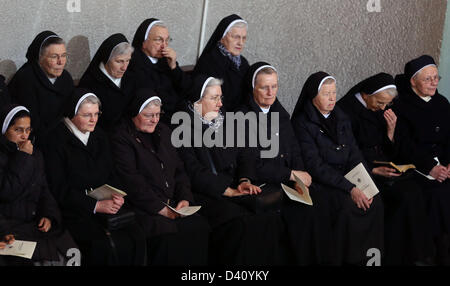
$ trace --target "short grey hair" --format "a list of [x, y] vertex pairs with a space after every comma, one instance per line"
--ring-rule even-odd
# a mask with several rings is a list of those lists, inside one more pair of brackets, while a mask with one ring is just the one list
[[108, 60], [108, 62], [118, 56], [131, 54], [134, 52], [134, 48], [130, 43], [126, 42], [123, 42], [114, 47], [114, 48], [112, 51]]

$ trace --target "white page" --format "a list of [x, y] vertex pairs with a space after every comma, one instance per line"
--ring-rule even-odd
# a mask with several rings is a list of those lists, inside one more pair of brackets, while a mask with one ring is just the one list
[[366, 195], [367, 199], [370, 199], [378, 193], [380, 192], [362, 163], [359, 163], [358, 165], [345, 175], [345, 178], [352, 183], [356, 185], [356, 187], [362, 191]]
[[33, 255], [37, 242], [29, 241], [15, 240], [12, 244], [8, 245], [3, 249], [0, 249], [0, 255], [8, 255], [21, 257], [29, 259], [31, 259]]
[[288, 197], [292, 200], [303, 203], [309, 205], [313, 205], [313, 203], [309, 193], [304, 191], [302, 196], [298, 191], [297, 191], [281, 183], [281, 186], [284, 191]]
[[195, 213], [199, 210], [200, 210], [201, 206], [187, 206], [182, 208], [178, 210], [177, 210], [166, 203], [164, 203], [167, 207], [178, 214], [179, 214], [182, 216], [189, 216]]

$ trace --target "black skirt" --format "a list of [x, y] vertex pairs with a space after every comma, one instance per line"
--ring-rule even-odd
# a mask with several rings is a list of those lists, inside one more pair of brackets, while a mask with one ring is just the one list
[[336, 255], [336, 264], [353, 265], [365, 265], [373, 256], [372, 251], [381, 255], [380, 263], [384, 253], [384, 207], [381, 198], [379, 194], [374, 197], [370, 208], [365, 211], [358, 208], [351, 198], [351, 195], [341, 190], [328, 187], [321, 185], [321, 189], [327, 198], [324, 202], [324, 207], [329, 209], [330, 212], [333, 235], [333, 254]]
[[411, 175], [405, 174], [392, 180], [375, 180], [380, 190], [385, 209], [385, 246], [384, 265], [412, 265], [417, 261], [423, 261], [427, 258], [434, 256], [434, 250], [433, 239], [429, 222], [427, 216], [425, 201], [422, 191], [418, 184]]
[[[68, 232], [62, 228], [53, 227], [52, 226], [48, 232], [42, 232], [37, 228], [38, 222], [33, 221], [31, 222], [24, 222], [12, 219], [7, 219], [9, 220], [2, 221], [4, 229], [7, 229], [10, 233], [14, 234], [16, 240], [33, 241], [37, 243], [32, 257], [30, 263], [41, 262], [39, 263], [61, 261], [61, 256], [66, 261], [72, 255], [67, 251], [73, 248], [78, 249], [78, 247]], [[16, 261], [23, 259], [12, 259]]]

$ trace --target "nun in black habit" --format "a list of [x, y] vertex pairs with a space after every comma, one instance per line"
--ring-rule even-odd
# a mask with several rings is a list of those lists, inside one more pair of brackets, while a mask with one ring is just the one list
[[64, 118], [53, 131], [52, 138], [45, 153], [47, 175], [50, 188], [60, 207], [65, 223], [81, 250], [83, 262], [88, 265], [145, 265], [145, 236], [141, 229], [135, 222], [116, 230], [108, 230], [99, 216], [103, 214], [115, 214], [124, 208], [124, 198], [114, 195], [112, 199], [98, 201], [86, 194], [86, 190], [94, 189], [105, 184], [115, 187], [119, 186], [113, 163], [108, 137], [96, 124], [100, 109], [100, 101], [93, 93], [78, 87], [73, 93], [64, 110]]
[[63, 104], [70, 95], [74, 87], [73, 79], [69, 73], [64, 69], [67, 58], [67, 54], [64, 41], [53, 32], [49, 31], [44, 31], [37, 35], [29, 47], [26, 54], [27, 61], [15, 74], [9, 83], [8, 88], [13, 102], [27, 107], [30, 111], [32, 117], [33, 127], [33, 132], [36, 139], [36, 145], [43, 146], [46, 139], [49, 135], [49, 131], [57, 124], [62, 117]]
[[351, 119], [353, 134], [381, 193], [385, 208], [385, 242], [386, 252], [384, 264], [391, 265], [410, 265], [416, 262], [425, 262], [434, 256], [434, 249], [432, 237], [428, 222], [422, 190], [418, 184], [415, 172], [411, 170], [404, 174], [398, 173], [395, 169], [380, 165], [374, 164], [374, 161], [392, 162], [398, 164], [410, 164], [408, 152], [410, 143], [401, 124], [397, 124], [398, 119], [393, 111], [388, 106], [394, 102], [397, 95], [397, 90], [392, 76], [385, 73], [379, 73], [364, 80], [351, 89], [338, 103]]
[[112, 138], [112, 145], [114, 158], [117, 170], [123, 186], [128, 192], [128, 201], [135, 211], [139, 222], [142, 226], [146, 234], [148, 243], [148, 260], [150, 265], [207, 265], [207, 256], [209, 233], [209, 227], [206, 219], [197, 214], [183, 217], [169, 209], [165, 204], [177, 209], [192, 205], [196, 205], [191, 192], [191, 185], [183, 164], [171, 142], [171, 131], [169, 127], [159, 121], [162, 103], [160, 98], [150, 89], [140, 89], [130, 107], [130, 116], [126, 118]]
[[78, 86], [86, 88], [90, 90], [98, 96], [102, 103], [102, 115], [99, 119], [97, 125], [110, 134], [119, 123], [133, 97], [133, 80], [124, 80], [124, 77], [130, 77], [132, 73], [126, 73], [126, 71], [134, 49], [123, 34], [118, 33], [112, 35], [105, 40], [100, 46], [87, 69], [81, 78]]
[[235, 13], [222, 19], [214, 31], [209, 40], [195, 66], [194, 70], [194, 74], [202, 74], [218, 78], [223, 79], [222, 91], [224, 96], [223, 109], [226, 111], [233, 111], [245, 102], [245, 98], [246, 92], [244, 88], [244, 78], [249, 66], [247, 59], [241, 54], [245, 46], [248, 23]]
[[2, 134], [0, 138], [0, 224], [11, 233], [15, 233], [16, 239], [34, 241], [38, 243], [31, 259], [27, 260], [10, 257], [5, 257], [6, 263], [19, 264], [52, 265], [65, 265], [68, 259], [68, 249], [77, 248], [69, 233], [64, 229], [59, 208], [48, 187], [46, 179], [43, 156], [39, 150], [35, 148], [29, 138], [31, 127], [30, 113], [25, 107], [16, 105], [7, 105], [2, 108], [0, 114], [0, 121], [2, 129]]
[[450, 200], [450, 105], [448, 100], [438, 92], [437, 88], [439, 80], [438, 70], [433, 58], [426, 54], [410, 61], [405, 65], [404, 74], [397, 75], [395, 80], [399, 93], [399, 99], [394, 106], [394, 111], [403, 122], [409, 134], [408, 142], [411, 147], [406, 160], [411, 160], [419, 172], [429, 177], [419, 176], [419, 182], [424, 192], [432, 233], [436, 241], [438, 263], [450, 265], [450, 236], [450, 210], [449, 206]]
[[[290, 116], [277, 98], [278, 82], [278, 72], [274, 67], [264, 62], [259, 62], [251, 65], [246, 76], [247, 103], [238, 109], [246, 114], [254, 113], [257, 120], [255, 128], [260, 128], [263, 120], [267, 120], [267, 127], [266, 131], [246, 129], [247, 145], [251, 136], [257, 138], [258, 162], [256, 167], [258, 180], [256, 185], [267, 184], [261, 188], [264, 193], [266, 186], [281, 189], [281, 182], [292, 187], [295, 181], [294, 174], [300, 178], [308, 188], [313, 201], [313, 207], [290, 200], [286, 195], [283, 201], [281, 213], [287, 227], [287, 237], [289, 237], [290, 252], [294, 257], [295, 264], [300, 265], [323, 264], [333, 264], [331, 249], [331, 220], [327, 209], [321, 209], [322, 203], [321, 193], [317, 184], [311, 182], [311, 176], [306, 172], [301, 153], [300, 147], [294, 133], [290, 120]], [[260, 140], [261, 132], [266, 133], [270, 142], [277, 137], [278, 143], [278, 152], [273, 158], [262, 157], [261, 152], [270, 150], [274, 146], [262, 147]], [[274, 117], [278, 115], [277, 128], [273, 131], [271, 123]]]
[[127, 72], [133, 74], [123, 80], [126, 85], [128, 80], [133, 80], [135, 85], [135, 90], [142, 88], [149, 88], [155, 91], [164, 103], [164, 115], [160, 120], [170, 126], [170, 121], [172, 114], [184, 106], [184, 101], [182, 97], [190, 87], [191, 83], [191, 77], [184, 73], [181, 69], [176, 61], [176, 53], [169, 45], [170, 39], [167, 27], [162, 21], [154, 18], [150, 18], [142, 22], [136, 31], [132, 43], [134, 50]]
[[343, 176], [361, 162], [368, 168], [353, 136], [350, 120], [339, 107], [335, 107], [336, 97], [336, 79], [324, 72], [318, 72], [311, 75], [305, 83], [291, 118], [294, 131], [301, 148], [306, 169], [311, 176], [313, 181], [321, 185], [321, 189], [328, 198], [328, 210], [331, 214], [337, 258], [338, 263], [348, 264], [365, 265], [369, 258], [366, 256], [369, 249], [374, 248], [378, 249], [383, 257], [383, 205], [379, 195], [369, 199], [353, 184]]
[[[200, 211], [208, 220], [212, 228], [209, 251], [211, 264], [228, 265], [271, 265], [283, 263], [280, 256], [280, 236], [283, 226], [281, 218], [278, 212], [255, 212], [245, 206], [234, 199], [245, 195], [255, 196], [261, 192], [260, 188], [251, 183], [256, 180], [256, 154], [248, 148], [239, 148], [234, 145], [226, 145], [227, 137], [237, 135], [226, 132], [225, 119], [220, 109], [222, 105], [221, 98], [222, 93], [220, 88], [221, 80], [203, 75], [197, 75], [189, 98], [194, 103], [187, 106], [187, 118], [183, 119], [182, 124], [174, 130], [173, 136], [182, 141], [180, 154], [185, 164], [185, 168], [190, 178], [195, 199], [202, 207]], [[212, 144], [201, 139], [208, 138], [216, 141]], [[182, 130], [184, 134], [178, 134], [178, 128]]]

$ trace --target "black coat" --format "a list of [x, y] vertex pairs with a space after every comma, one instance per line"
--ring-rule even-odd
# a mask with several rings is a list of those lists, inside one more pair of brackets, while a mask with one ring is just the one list
[[33, 133], [37, 136], [36, 143], [39, 146], [43, 146], [44, 142], [49, 135], [49, 131], [56, 126], [62, 117], [63, 109], [65, 102], [71, 94], [74, 88], [73, 80], [70, 74], [65, 69], [62, 74], [57, 78], [54, 84], [51, 83], [44, 72], [36, 62], [29, 61], [20, 68], [8, 84], [9, 91], [13, 102], [27, 107], [30, 111], [32, 117], [33, 127]]
[[364, 159], [358, 147], [353, 135], [350, 120], [346, 114], [337, 106], [333, 111], [334, 115], [337, 121], [337, 138], [330, 136], [326, 129], [320, 121], [318, 112], [311, 102], [307, 102], [304, 111], [300, 116], [292, 118], [292, 125], [298, 141], [299, 141], [305, 165], [307, 170], [316, 182], [335, 188], [339, 189], [345, 192], [350, 192], [355, 185], [343, 177], [348, 172], [361, 162], [365, 163]]
[[394, 135], [394, 142], [390, 141], [387, 135], [387, 127], [386, 122], [383, 116], [383, 111], [374, 112], [364, 107], [358, 99], [352, 94], [348, 94], [339, 100], [338, 105], [347, 115], [350, 119], [354, 136], [356, 139], [358, 146], [366, 160], [367, 164], [371, 171], [375, 166], [372, 161], [391, 161], [398, 164], [411, 163], [411, 161], [407, 161], [407, 156], [404, 154], [409, 154], [410, 148], [409, 143], [402, 122], [402, 118], [397, 118], [397, 123]]
[[[243, 208], [232, 202], [222, 195], [228, 187], [236, 188], [240, 178], [248, 178], [252, 181], [257, 180], [256, 171], [256, 160], [255, 153], [247, 148], [229, 147], [218, 147], [214, 146], [209, 148], [202, 143], [201, 147], [194, 147], [194, 136], [204, 133], [207, 129], [206, 125], [197, 121], [198, 125], [194, 124], [194, 120], [200, 120], [189, 110], [191, 121], [191, 139], [190, 146], [184, 146], [179, 149], [180, 155], [184, 162], [186, 170], [191, 180], [192, 189], [197, 201], [206, 205], [201, 209], [213, 227], [230, 219], [241, 215], [246, 212]], [[226, 143], [226, 137], [224, 133], [223, 139]], [[205, 198], [199, 201], [198, 197]], [[200, 128], [196, 132], [194, 128]]]
[[429, 174], [430, 170], [437, 164], [433, 158], [437, 156], [442, 166], [447, 166], [450, 162], [450, 105], [448, 100], [437, 92], [428, 103], [419, 98], [405, 81], [405, 77], [399, 74], [396, 78], [396, 84], [399, 90], [399, 100], [394, 106], [394, 111], [405, 123], [405, 127], [408, 131], [410, 136], [410, 144], [412, 145], [413, 151], [409, 153], [409, 157], [412, 159], [418, 170], [425, 174]]
[[234, 111], [240, 104], [245, 103], [246, 93], [245, 94], [244, 83], [245, 75], [249, 68], [249, 63], [245, 57], [241, 56], [241, 64], [239, 69], [237, 69], [231, 60], [220, 52], [219, 48], [217, 46], [210, 51], [210, 52], [202, 54], [195, 66], [194, 70], [194, 74], [202, 74], [215, 77], [223, 80], [224, 82], [221, 87], [224, 98], [223, 103], [223, 109], [226, 111]]
[[[111, 133], [120, 123], [122, 118], [125, 114], [130, 103], [133, 97], [134, 86], [133, 79], [130, 72], [122, 78], [120, 88], [116, 85], [101, 71], [99, 67], [90, 67], [83, 75], [80, 80], [78, 87], [86, 88], [93, 92], [100, 100], [102, 105], [101, 109], [102, 115], [100, 116], [97, 124], [106, 132]], [[124, 79], [124, 77], [131, 77], [130, 79]]]
[[128, 193], [127, 200], [130, 204], [141, 217], [140, 221], [144, 225], [144, 229], [151, 229], [151, 235], [176, 231], [176, 223], [169, 223], [158, 213], [170, 199], [173, 208], [180, 200], [188, 200], [192, 206], [194, 202], [190, 187], [190, 181], [184, 169], [183, 163], [171, 143], [170, 129], [165, 124], [159, 123], [153, 134], [147, 134], [137, 131], [132, 121], [127, 118], [121, 125], [113, 136], [112, 141], [113, 156], [116, 164], [117, 171], [122, 183], [123, 189]]
[[[18, 150], [15, 144], [8, 141], [2, 136], [0, 140], [0, 223], [4, 231], [15, 234], [16, 239], [36, 241], [37, 246], [33, 254], [32, 261], [36, 261], [41, 262], [45, 260], [52, 261], [60, 261], [60, 255], [66, 257], [68, 249], [78, 248], [69, 234], [62, 226], [63, 224], [61, 214], [57, 203], [49, 190], [46, 179], [43, 156], [36, 147], [31, 155]], [[50, 219], [51, 223], [51, 229], [47, 232], [41, 232], [38, 228], [38, 223], [44, 217]], [[21, 265], [27, 261], [7, 258], [4, 259], [10, 264], [15, 265], [17, 264]]]
[[4, 106], [9, 103], [10, 103], [11, 100], [10, 97], [7, 87], [5, 83], [5, 79], [1, 74], [0, 77], [0, 108]]
[[135, 85], [135, 89], [144, 88], [152, 88], [161, 99], [163, 104], [162, 108], [166, 114], [162, 117], [162, 121], [167, 124], [170, 124], [171, 115], [181, 107], [183, 100], [182, 96], [187, 92], [191, 85], [191, 80], [189, 76], [181, 70], [177, 62], [177, 67], [172, 71], [168, 65], [166, 57], [159, 59], [157, 63], [153, 64], [143, 51], [136, 49], [133, 54], [122, 84], [129, 85], [128, 80], [133, 80]]
[[61, 215], [57, 203], [49, 191], [44, 170], [44, 161], [41, 153], [38, 149], [34, 149], [33, 155], [17, 150], [16, 145], [2, 137], [0, 140], [0, 213], [7, 218], [19, 220], [25, 222], [38, 221], [43, 217], [49, 218], [52, 222], [52, 227], [57, 227], [61, 222]]
[[68, 222], [81, 222], [88, 220], [94, 216], [94, 209], [97, 201], [86, 195], [85, 191], [96, 188], [107, 183], [115, 187], [113, 163], [110, 151], [110, 146], [106, 135], [101, 129], [97, 128], [90, 135], [87, 147], [70, 132], [63, 122], [60, 122], [53, 132], [53, 138], [45, 152], [48, 181], [51, 190], [60, 205], [63, 214], [63, 218]]
[[[289, 181], [291, 170], [305, 170], [301, 155], [301, 151], [296, 138], [290, 121], [289, 114], [277, 99], [270, 108], [270, 109], [267, 115], [263, 115], [263, 118], [267, 118], [267, 133], [271, 138], [278, 137], [279, 143], [279, 147], [277, 155], [273, 158], [261, 158], [260, 153], [257, 154], [258, 158], [257, 175], [260, 180], [270, 183], [277, 183]], [[260, 108], [256, 103], [253, 98], [249, 96], [247, 104], [240, 107], [238, 110], [245, 113], [250, 112], [256, 113], [257, 122], [260, 123], [259, 113], [262, 112]], [[271, 121], [274, 113], [278, 113], [279, 118], [278, 131], [271, 130]], [[258, 151], [266, 150], [270, 150], [270, 147], [263, 148], [257, 139]], [[258, 131], [253, 131], [251, 136], [254, 136], [259, 139]], [[247, 138], [247, 143], [249, 139]]]

